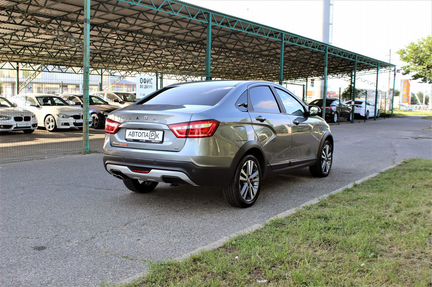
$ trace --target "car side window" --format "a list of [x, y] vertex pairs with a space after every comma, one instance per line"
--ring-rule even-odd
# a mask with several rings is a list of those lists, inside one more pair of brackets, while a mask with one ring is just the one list
[[288, 93], [278, 88], [275, 89], [281, 99], [284, 106], [287, 114], [297, 116], [303, 116], [304, 114], [304, 107], [293, 97]]
[[108, 99], [113, 101], [117, 99], [116, 95], [109, 93], [105, 96], [108, 98]]
[[241, 94], [241, 95], [238, 99], [235, 105], [239, 110], [243, 112], [247, 112], [248, 110], [248, 106], [247, 91], [246, 91]]
[[76, 105], [82, 104], [81, 103], [80, 101], [77, 97], [73, 96], [71, 97], [69, 97], [68, 100], [72, 102]]
[[25, 104], [29, 106], [38, 106], [38, 104], [33, 98], [29, 97], [25, 97]]
[[276, 100], [269, 86], [257, 86], [259, 87], [254, 87], [249, 90], [249, 95], [252, 106], [254, 111], [260, 113], [280, 113], [280, 110]]

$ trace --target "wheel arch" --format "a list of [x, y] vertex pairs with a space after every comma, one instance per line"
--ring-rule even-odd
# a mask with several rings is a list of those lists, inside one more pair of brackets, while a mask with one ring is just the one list
[[252, 141], [254, 142], [248, 142], [243, 145], [235, 155], [231, 165], [231, 169], [232, 173], [234, 173], [241, 159], [245, 156], [250, 154], [256, 157], [258, 160], [260, 164], [261, 169], [263, 173], [264, 174], [266, 170], [266, 161], [264, 153], [261, 147], [258, 142]]
[[327, 140], [331, 142], [332, 146], [332, 150], [334, 150], [334, 140], [333, 136], [330, 132], [326, 132], [322, 138], [321, 139], [317, 153], [317, 159], [319, 159], [320, 158], [321, 150], [322, 149], [324, 144]]
[[54, 120], [56, 127], [57, 125], [57, 121], [54, 115], [49, 113], [50, 114], [46, 114], [44, 117], [43, 123], [43, 127], [45, 127], [45, 121], [48, 116], [52, 116]]

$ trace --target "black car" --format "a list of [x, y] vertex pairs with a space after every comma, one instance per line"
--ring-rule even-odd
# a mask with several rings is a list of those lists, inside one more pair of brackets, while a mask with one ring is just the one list
[[[103, 128], [105, 125], [105, 120], [108, 114], [115, 110], [119, 107], [110, 104], [99, 97], [95, 96], [89, 96], [89, 111], [92, 121], [92, 128]], [[61, 97], [75, 105], [83, 105], [83, 95], [66, 95]]]
[[[339, 99], [326, 99], [326, 121], [329, 122], [336, 123], [341, 119], [339, 118], [344, 118], [348, 121], [351, 121], [352, 117], [352, 112], [351, 114], [352, 109], [351, 106], [345, 104], [339, 101]], [[317, 106], [323, 109], [323, 99], [317, 99], [308, 104], [310, 105], [308, 106]]]

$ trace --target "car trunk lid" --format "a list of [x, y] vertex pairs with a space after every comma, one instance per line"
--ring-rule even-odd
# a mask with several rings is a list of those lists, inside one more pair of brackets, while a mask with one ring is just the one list
[[[115, 113], [110, 119], [121, 123], [119, 131], [111, 137], [111, 145], [118, 147], [149, 150], [168, 151], [180, 151], [185, 144], [186, 139], [176, 137], [169, 127], [170, 124], [189, 122], [191, 118], [192, 114], [209, 108], [208, 106], [193, 106], [155, 105], [132, 105], [134, 107], [126, 108]], [[147, 138], [145, 140], [141, 139], [143, 135]]]

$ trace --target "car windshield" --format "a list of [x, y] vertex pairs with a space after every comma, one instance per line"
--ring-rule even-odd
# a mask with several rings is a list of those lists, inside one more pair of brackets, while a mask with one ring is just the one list
[[0, 108], [3, 107], [13, 107], [12, 103], [7, 100], [6, 98], [0, 97]]
[[[323, 99], [317, 99], [313, 101], [308, 105], [312, 105], [321, 106], [319, 107], [323, 106]], [[336, 100], [327, 99], [326, 102], [326, 106], [330, 106], [331, 105], [333, 101], [334, 101]]]
[[67, 105], [69, 104], [59, 97], [51, 96], [37, 96], [36, 98], [38, 102], [41, 106], [69, 106]]
[[135, 102], [136, 100], [136, 95], [132, 93], [114, 93], [117, 95], [121, 98], [122, 101], [129, 102]]
[[154, 96], [150, 96], [150, 99], [144, 99], [138, 103], [145, 105], [178, 105], [182, 106], [193, 105], [198, 105], [213, 106], [217, 104], [233, 87], [224, 85], [225, 86], [217, 85], [212, 86], [206, 85], [202, 85], [187, 84], [174, 87], [170, 87], [160, 91]]

